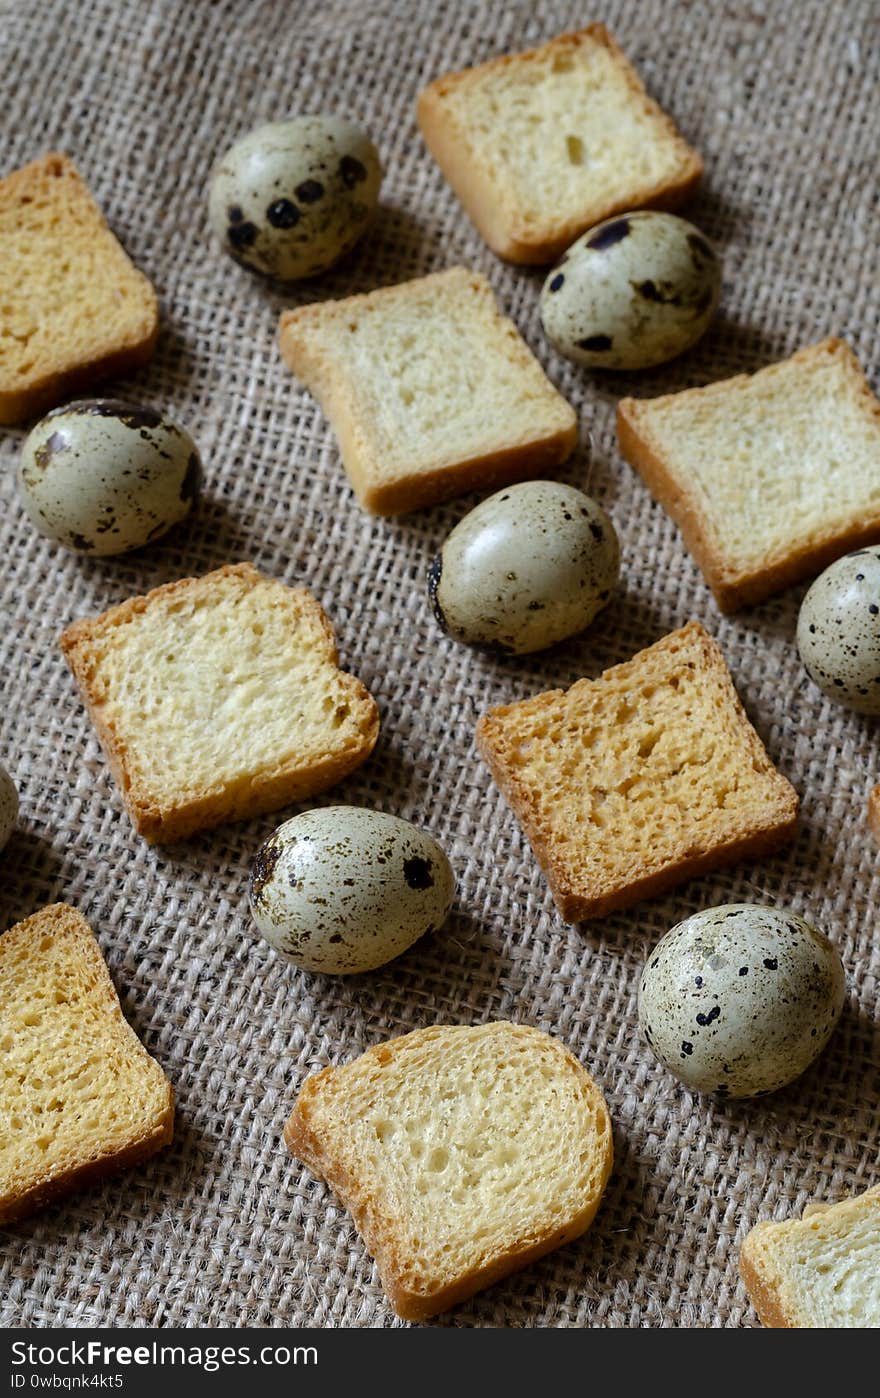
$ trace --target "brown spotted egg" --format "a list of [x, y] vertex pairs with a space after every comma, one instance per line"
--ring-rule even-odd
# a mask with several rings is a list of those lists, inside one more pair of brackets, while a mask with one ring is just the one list
[[30, 433], [23, 444], [18, 473], [19, 494], [25, 510], [40, 533], [74, 552], [99, 556], [121, 554], [153, 542], [188, 515], [201, 491], [202, 468], [198, 450], [189, 434], [154, 409], [110, 399], [79, 400], [50, 412]]
[[16, 786], [6, 769], [0, 763], [0, 852], [4, 849], [11, 836], [16, 824], [19, 808], [19, 800]]
[[506, 488], [481, 502], [454, 527], [428, 570], [428, 591], [438, 622], [456, 640], [507, 654], [525, 654], [544, 649], [586, 628], [609, 600], [618, 579], [620, 556], [618, 538], [610, 518], [596, 501], [569, 485], [551, 481], [532, 481]]
[[355, 246], [376, 211], [382, 174], [378, 153], [369, 138], [352, 122], [332, 115], [316, 115], [269, 123], [250, 132], [227, 151], [212, 173], [209, 197], [209, 217], [213, 233], [233, 258], [246, 266], [283, 282], [324, 273]]
[[704, 334], [718, 305], [722, 267], [713, 247], [695, 226], [673, 215], [643, 210], [610, 219], [592, 228], [573, 244], [547, 278], [541, 296], [541, 318], [546, 335], [563, 356], [590, 368], [641, 369], [666, 362], [692, 346]]
[[827, 568], [810, 587], [801, 606], [797, 628], [797, 645], [802, 662], [811, 678], [828, 697], [861, 713], [875, 715], [880, 714], [880, 546], [856, 551], [841, 558]]
[[249, 907], [262, 936], [285, 957], [305, 970], [348, 975], [377, 968], [405, 951], [422, 936], [439, 929], [450, 911], [456, 882], [445, 852], [428, 833], [400, 818], [365, 808], [341, 806], [310, 810], [282, 824], [260, 849], [252, 866]]
[[676, 926], [660, 941], [647, 962], [639, 985], [638, 1018], [647, 1042], [662, 1064], [692, 1090], [737, 1099], [776, 1091], [803, 1073], [823, 1050], [840, 1015], [844, 997], [844, 970], [837, 951], [823, 934], [805, 920], [788, 911], [751, 904], [733, 904], [702, 910]]

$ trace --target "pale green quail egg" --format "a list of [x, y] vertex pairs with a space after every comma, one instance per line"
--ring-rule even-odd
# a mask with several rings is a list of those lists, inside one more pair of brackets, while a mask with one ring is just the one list
[[19, 800], [16, 786], [4, 766], [0, 763], [0, 852], [4, 849], [10, 838], [17, 822], [19, 807]]
[[549, 481], [533, 481], [509, 487], [480, 502], [450, 533], [429, 569], [428, 590], [438, 622], [454, 639], [509, 654], [524, 654], [544, 649], [585, 628], [609, 600], [618, 577], [620, 558], [618, 538], [610, 518], [593, 499], [567, 484]]
[[39, 533], [74, 551], [95, 556], [122, 554], [154, 541], [189, 514], [201, 490], [202, 468], [198, 450], [189, 434], [154, 409], [110, 399], [81, 400], [53, 410], [33, 429], [23, 444], [17, 480], [22, 504]]
[[305, 970], [348, 975], [377, 968], [404, 952], [423, 935], [440, 929], [450, 911], [455, 889], [455, 877], [444, 851], [429, 834], [404, 820], [371, 809], [339, 806], [313, 809], [282, 824], [259, 850], [253, 865], [250, 884], [250, 907], [257, 926], [267, 941], [285, 957]]
[[589, 368], [638, 369], [660, 364], [684, 352], [704, 334], [718, 305], [722, 267], [713, 247], [695, 226], [671, 214], [641, 211], [610, 219], [589, 230], [569, 248], [562, 261], [547, 277], [541, 296], [541, 316], [545, 333], [562, 355]]
[[737, 1099], [776, 1091], [802, 1074], [823, 1050], [840, 1015], [844, 998], [844, 970], [837, 951], [823, 934], [799, 916], [785, 910], [751, 904], [734, 904], [705, 909], [677, 925], [660, 941], [647, 962], [639, 988], [638, 1011], [641, 1029], [660, 1062], [692, 1090]]
[[797, 628], [797, 646], [802, 661], [809, 675], [828, 697], [858, 712], [873, 715], [880, 714], [880, 546], [856, 551], [841, 558], [827, 568], [810, 587], [801, 606]]
[[233, 145], [219, 161], [212, 175], [209, 198], [209, 214], [212, 231], [232, 257], [248, 267], [284, 282], [324, 273], [355, 246], [376, 211], [382, 172], [376, 147], [351, 121], [330, 115], [314, 115], [261, 125]]

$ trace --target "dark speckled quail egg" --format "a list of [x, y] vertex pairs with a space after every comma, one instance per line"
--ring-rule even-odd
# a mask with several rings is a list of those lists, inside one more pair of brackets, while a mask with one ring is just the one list
[[429, 569], [429, 594], [439, 623], [454, 639], [509, 654], [524, 654], [544, 649], [585, 628], [608, 602], [618, 577], [620, 558], [618, 538], [610, 518], [594, 500], [569, 485], [550, 481], [532, 481], [506, 488], [480, 503], [452, 530]]
[[828, 567], [810, 587], [801, 606], [797, 628], [797, 647], [808, 674], [827, 696], [861, 713], [875, 715], [880, 714], [880, 548], [869, 548], [848, 554]]
[[188, 433], [153, 409], [116, 400], [98, 399], [77, 401], [48, 414], [30, 433], [23, 444], [18, 473], [19, 493], [26, 512], [40, 533], [73, 551], [94, 555], [122, 554], [156, 540], [190, 512], [202, 486], [202, 467], [197, 448]]
[[712, 246], [695, 226], [671, 214], [643, 211], [612, 218], [592, 228], [570, 247], [561, 262], [548, 276], [541, 295], [541, 318], [546, 335], [563, 356], [588, 367], [619, 370], [644, 368], [663, 363], [684, 352], [704, 334], [715, 311], [720, 294], [721, 264]]
[[757, 1096], [777, 1090], [803, 1073], [824, 1048], [843, 1008], [844, 974], [839, 954], [824, 935], [799, 916], [787, 911], [753, 904], [733, 904], [702, 910], [676, 926], [660, 941], [647, 962], [640, 982], [638, 1012], [641, 1029], [659, 1061], [692, 1090], [734, 1098]]
[[323, 273], [353, 248], [365, 230], [376, 209], [382, 173], [377, 150], [367, 136], [350, 121], [331, 115], [314, 115], [266, 124], [250, 132], [227, 151], [212, 174], [209, 198], [209, 219], [215, 236], [238, 262], [283, 282]]
[[16, 786], [6, 769], [0, 763], [0, 852], [4, 849], [10, 838], [15, 827], [18, 815], [19, 801]]
[[259, 931], [276, 950], [305, 970], [346, 975], [375, 969], [401, 954], [423, 935], [439, 929], [450, 911], [456, 883], [446, 854], [430, 835], [400, 818], [364, 808], [339, 806], [311, 810], [282, 824], [259, 850], [253, 865], [250, 884], [250, 907]]

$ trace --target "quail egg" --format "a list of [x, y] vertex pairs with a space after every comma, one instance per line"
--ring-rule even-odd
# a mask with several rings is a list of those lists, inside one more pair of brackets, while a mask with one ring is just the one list
[[524, 654], [544, 649], [585, 628], [608, 602], [619, 574], [620, 552], [616, 531], [606, 512], [591, 498], [571, 486], [551, 481], [532, 481], [507, 488], [482, 501], [453, 528], [429, 569], [428, 589], [435, 614], [442, 627], [456, 640], [510, 654]]
[[376, 211], [382, 174], [378, 154], [371, 140], [352, 122], [332, 115], [315, 115], [270, 123], [256, 128], [232, 146], [216, 165], [210, 184], [209, 217], [214, 234], [238, 262], [283, 282], [324, 273], [355, 246]]
[[810, 677], [831, 698], [863, 714], [880, 715], [880, 548], [867, 548], [846, 555], [828, 567], [810, 587], [801, 606], [797, 628], [797, 646], [802, 661]]
[[541, 296], [541, 316], [545, 333], [562, 355], [589, 368], [638, 369], [660, 364], [684, 352], [704, 334], [718, 305], [722, 269], [714, 248], [695, 226], [671, 214], [641, 211], [604, 221], [577, 239], [547, 278]]
[[643, 1033], [660, 1062], [692, 1090], [736, 1098], [767, 1094], [789, 1083], [806, 1070], [824, 1048], [842, 1011], [845, 975], [839, 955], [827, 938], [807, 921], [788, 911], [751, 904], [732, 904], [699, 911], [672, 929], [658, 944], [645, 966], [639, 989], [638, 1014]]
[[305, 970], [337, 974], [359, 973], [377, 968], [405, 951], [424, 934], [438, 930], [448, 916], [455, 890], [454, 874], [443, 850], [431, 836], [403, 819], [368, 809], [342, 806], [310, 810], [282, 824], [262, 846], [254, 861], [250, 883], [250, 907], [258, 929], [276, 950]]
[[15, 784], [5, 768], [0, 763], [0, 852], [4, 849], [10, 838], [15, 827], [18, 815], [19, 805], [18, 793]]
[[32, 430], [23, 444], [18, 473], [19, 494], [26, 512], [40, 533], [75, 552], [104, 556], [124, 553], [156, 540], [191, 511], [202, 484], [202, 468], [198, 450], [189, 434], [153, 409], [109, 399], [78, 401], [52, 411]]

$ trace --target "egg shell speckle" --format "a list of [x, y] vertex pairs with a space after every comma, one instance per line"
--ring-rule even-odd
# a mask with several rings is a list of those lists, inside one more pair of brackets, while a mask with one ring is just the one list
[[74, 552], [99, 556], [121, 554], [153, 542], [188, 515], [200, 494], [203, 475], [198, 449], [189, 434], [154, 409], [110, 399], [81, 400], [52, 411], [34, 427], [23, 444], [18, 471], [19, 494], [26, 513], [40, 533]]
[[672, 214], [644, 211], [618, 216], [594, 227], [576, 241], [547, 278], [541, 296], [541, 319], [548, 338], [564, 356], [586, 367], [610, 369], [640, 369], [663, 363], [684, 352], [704, 334], [717, 308], [721, 283], [721, 265], [713, 246], [695, 226]]
[[19, 800], [16, 787], [11, 777], [5, 768], [0, 764], [0, 852], [4, 849], [8, 842], [16, 825], [19, 808]]
[[639, 989], [638, 1014], [643, 1034], [661, 1063], [694, 1091], [734, 1098], [762, 1095], [781, 1088], [804, 1072], [824, 1048], [841, 1013], [845, 987], [843, 967], [838, 953], [823, 934], [792, 912], [750, 904], [734, 904], [700, 911], [676, 926], [660, 941], [645, 966]]
[[444, 851], [431, 836], [403, 819], [367, 809], [345, 806], [314, 809], [286, 822], [263, 844], [254, 862], [250, 886], [250, 910], [261, 933], [278, 952], [304, 969], [333, 974], [351, 974], [375, 969], [401, 954], [423, 935], [439, 930], [449, 913], [455, 890], [455, 877]]
[[439, 623], [454, 639], [506, 654], [524, 654], [544, 649], [585, 628], [608, 602], [619, 575], [620, 551], [614, 525], [599, 504], [571, 486], [550, 481], [535, 481], [512, 486], [479, 503], [451, 532], [429, 569], [428, 590]]
[[810, 587], [801, 606], [797, 628], [797, 646], [802, 661], [810, 677], [828, 697], [861, 713], [872, 715], [880, 714], [880, 548], [868, 548], [848, 554], [828, 567]]
[[280, 281], [291, 281], [316, 275], [329, 269], [356, 245], [376, 211], [382, 175], [378, 154], [370, 139], [352, 122], [332, 115], [316, 115], [269, 123], [250, 132], [226, 151], [212, 174], [209, 198], [209, 218], [214, 235], [237, 262]]

